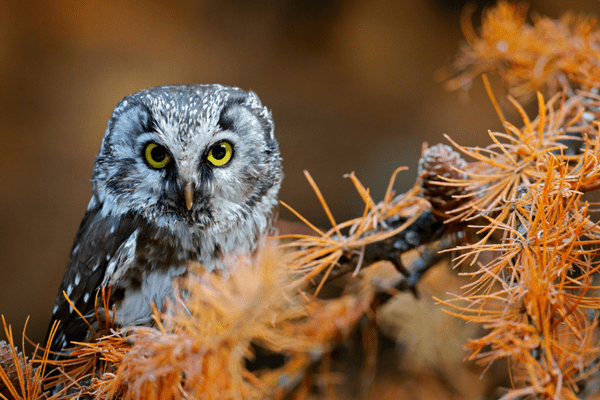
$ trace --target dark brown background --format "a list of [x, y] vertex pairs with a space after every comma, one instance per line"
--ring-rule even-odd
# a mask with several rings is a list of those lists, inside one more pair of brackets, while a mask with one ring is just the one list
[[[92, 165], [113, 106], [125, 95], [149, 86], [178, 83], [221, 83], [255, 91], [273, 112], [286, 175], [280, 197], [318, 225], [328, 223], [301, 172], [307, 168], [320, 186], [338, 220], [354, 217], [363, 210], [361, 201], [343, 174], [353, 170], [379, 200], [394, 168], [406, 164], [411, 170], [402, 174], [397, 188], [400, 192], [412, 186], [422, 142], [438, 143], [445, 132], [463, 144], [486, 144], [486, 130], [501, 128], [479, 81], [473, 86], [470, 103], [461, 102], [459, 94], [445, 92], [442, 85], [434, 80], [434, 72], [454, 54], [462, 37], [459, 25], [460, 1], [368, 0], [335, 1], [263, 0], [213, 1], [153, 1], [109, 0], [37, 2], [39, 1], [0, 1], [0, 311], [18, 332], [30, 314], [28, 333], [34, 341], [42, 341], [72, 242], [89, 199]], [[600, 14], [600, 1], [545, 0], [535, 2], [531, 8], [554, 18], [570, 8]]]

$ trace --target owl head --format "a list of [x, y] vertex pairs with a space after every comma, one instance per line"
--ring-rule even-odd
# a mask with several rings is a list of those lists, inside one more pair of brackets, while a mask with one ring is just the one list
[[158, 227], [172, 230], [211, 229], [224, 232], [235, 229], [241, 222], [258, 214], [269, 215], [275, 204], [282, 177], [281, 160], [270, 113], [254, 93], [219, 85], [178, 85], [153, 87], [125, 97], [116, 107], [108, 124], [94, 168], [92, 204], [97, 201], [102, 215], [116, 217], [126, 213], [134, 213], [150, 221]]

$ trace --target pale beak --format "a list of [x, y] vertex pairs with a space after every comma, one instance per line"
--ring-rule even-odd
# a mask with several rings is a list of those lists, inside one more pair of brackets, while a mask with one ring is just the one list
[[191, 210], [193, 203], [194, 191], [194, 187], [193, 183], [189, 182], [187, 182], [184, 187], [184, 195], [186, 206], [188, 210]]

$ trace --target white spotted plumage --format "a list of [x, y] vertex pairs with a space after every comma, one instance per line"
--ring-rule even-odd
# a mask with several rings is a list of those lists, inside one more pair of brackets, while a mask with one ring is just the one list
[[[151, 302], [160, 308], [172, 291], [172, 280], [185, 274], [188, 261], [200, 262], [208, 270], [224, 268], [223, 256], [231, 253], [253, 251], [264, 234], [270, 229], [282, 177], [281, 162], [270, 113], [254, 93], [219, 85], [181, 85], [150, 88], [126, 97], [115, 108], [106, 130], [94, 168], [91, 199], [77, 236], [53, 312], [53, 320], [60, 320], [62, 324], [52, 345], [52, 350], [60, 350], [73, 341], [90, 340], [90, 332], [63, 296], [63, 291], [86, 318], [94, 319], [96, 293], [103, 286], [111, 286], [110, 307], [115, 310], [115, 321], [121, 325], [151, 323]], [[150, 144], [161, 149], [161, 160], [167, 160], [165, 166], [157, 167], [150, 163], [147, 153]], [[223, 158], [225, 143], [230, 146], [230, 158], [222, 165], [210, 162], [208, 155], [215, 151]]]

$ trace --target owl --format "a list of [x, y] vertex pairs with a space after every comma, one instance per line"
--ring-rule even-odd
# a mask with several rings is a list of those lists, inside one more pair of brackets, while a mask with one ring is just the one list
[[117, 104], [109, 121], [93, 170], [91, 199], [75, 239], [66, 271], [53, 310], [52, 321], [61, 321], [50, 348], [57, 352], [71, 346], [71, 341], [87, 341], [93, 338], [90, 329], [66, 299], [63, 292], [88, 321], [94, 322], [96, 294], [101, 287], [110, 287], [110, 307], [118, 326], [147, 325], [152, 323], [152, 302], [160, 311], [171, 294], [174, 280], [185, 275], [189, 261], [200, 262], [206, 270], [224, 269], [223, 257], [229, 254], [254, 251], [261, 239], [271, 228], [282, 176], [281, 160], [271, 115], [254, 93], [219, 85], [176, 85], [153, 87], [127, 96]]

